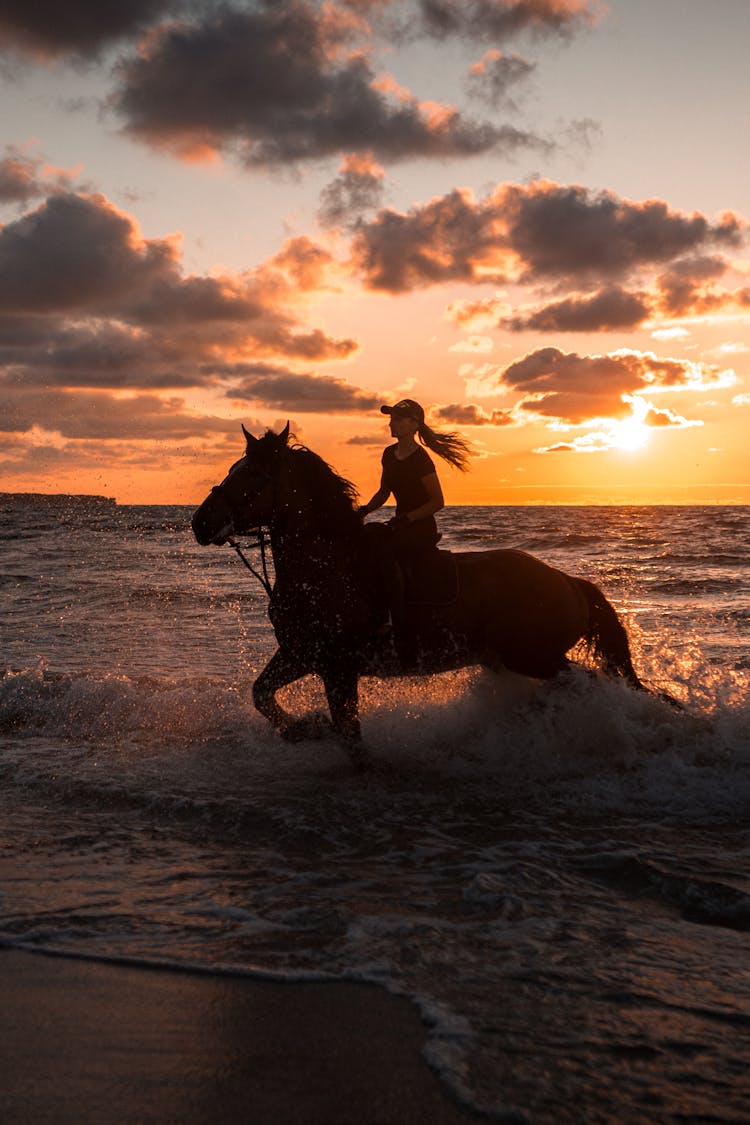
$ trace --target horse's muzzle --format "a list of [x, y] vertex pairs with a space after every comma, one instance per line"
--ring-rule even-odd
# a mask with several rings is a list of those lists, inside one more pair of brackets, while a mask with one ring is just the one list
[[231, 519], [224, 518], [218, 523], [214, 512], [212, 518], [204, 510], [205, 504], [195, 512], [191, 522], [192, 531], [199, 545], [203, 546], [224, 544], [233, 531], [233, 527]]

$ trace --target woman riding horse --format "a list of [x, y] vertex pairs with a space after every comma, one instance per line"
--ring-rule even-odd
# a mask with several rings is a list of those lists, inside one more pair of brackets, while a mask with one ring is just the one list
[[[307, 720], [296, 720], [277, 702], [276, 693], [285, 685], [313, 672], [323, 680], [334, 730], [357, 759], [361, 738], [358, 711], [359, 675], [395, 675], [404, 670], [383, 660], [377, 649], [378, 612], [371, 549], [355, 503], [355, 490], [310, 449], [289, 442], [289, 425], [278, 435], [269, 430], [260, 440], [245, 430], [246, 452], [196, 511], [191, 526], [200, 545], [223, 544], [233, 535], [268, 527], [276, 579], [268, 610], [279, 647], [252, 687], [255, 706], [287, 739], [309, 737], [312, 732]], [[594, 583], [568, 575], [521, 551], [496, 549], [455, 553], [458, 594], [448, 605], [407, 604], [406, 613], [417, 644], [420, 675], [477, 664], [496, 670], [504, 668], [535, 678], [548, 679], [568, 667], [567, 652], [582, 640], [591, 647], [606, 672], [642, 689], [632, 664], [627, 635], [614, 609]]]
[[[405, 617], [405, 595], [404, 568], [414, 556], [433, 548], [440, 538], [434, 516], [444, 507], [443, 493], [434, 463], [424, 446], [461, 471], [467, 470], [468, 445], [457, 435], [438, 433], [426, 425], [423, 407], [413, 399], [404, 399], [392, 406], [382, 405], [380, 412], [390, 416], [390, 432], [397, 442], [383, 450], [380, 486], [368, 503], [360, 507], [359, 512], [364, 516], [383, 506], [393, 493], [396, 503], [396, 515], [385, 526], [388, 533], [376, 536], [373, 541], [379, 558], [393, 630], [396, 651], [404, 664], [412, 664], [415, 654]], [[417, 434], [422, 444], [416, 444]]]

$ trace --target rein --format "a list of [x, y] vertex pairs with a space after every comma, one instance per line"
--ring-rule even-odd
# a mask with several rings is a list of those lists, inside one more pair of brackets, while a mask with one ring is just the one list
[[240, 544], [230, 536], [226, 542], [237, 554], [245, 566], [252, 574], [264, 589], [270, 600], [273, 594], [273, 588], [268, 575], [267, 560], [266, 554], [270, 539], [268, 532], [263, 528], [259, 528], [256, 533], [256, 540], [247, 545], [247, 549], [259, 549], [261, 554], [262, 574], [257, 571], [247, 559]]

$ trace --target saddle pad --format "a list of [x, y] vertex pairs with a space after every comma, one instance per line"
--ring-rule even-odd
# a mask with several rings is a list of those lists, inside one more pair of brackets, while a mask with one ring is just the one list
[[406, 601], [411, 604], [428, 605], [445, 605], [453, 603], [458, 597], [458, 576], [456, 562], [451, 551], [435, 549], [423, 552], [411, 559], [405, 569], [406, 587]]

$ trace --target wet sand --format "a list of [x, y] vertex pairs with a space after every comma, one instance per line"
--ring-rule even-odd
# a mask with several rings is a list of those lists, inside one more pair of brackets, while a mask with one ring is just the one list
[[345, 984], [290, 984], [136, 968], [7, 950], [0, 950], [3, 1025], [0, 1043], [0, 1119], [6, 1125], [117, 1123], [192, 1125], [199, 1123], [257, 1123], [267, 1125], [451, 1125], [480, 1119], [453, 1101], [419, 1054], [426, 1032], [413, 1006], [374, 987]]

